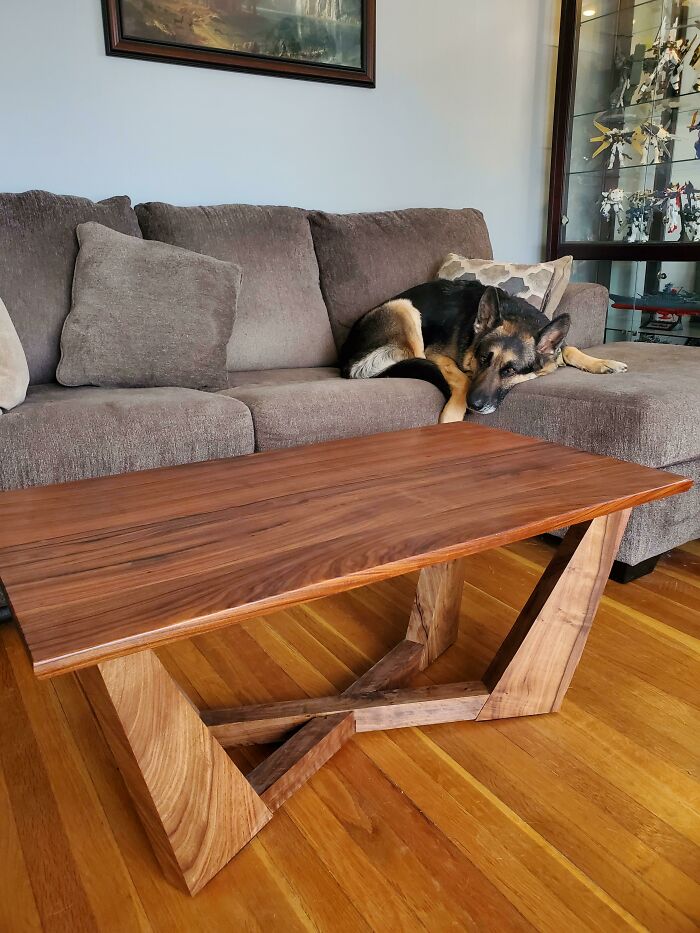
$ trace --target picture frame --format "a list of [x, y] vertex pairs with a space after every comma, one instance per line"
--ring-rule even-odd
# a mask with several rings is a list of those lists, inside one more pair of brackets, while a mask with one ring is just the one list
[[102, 0], [107, 54], [147, 60], [373, 88], [375, 84], [376, 56], [376, 0], [265, 0], [265, 6], [255, 0]]

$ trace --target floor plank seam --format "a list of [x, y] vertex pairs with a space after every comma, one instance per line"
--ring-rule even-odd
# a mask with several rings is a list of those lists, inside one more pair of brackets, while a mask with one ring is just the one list
[[[440, 758], [447, 763], [452, 770], [466, 776], [469, 783], [520, 828], [542, 848], [558, 861], [566, 866], [567, 870], [627, 922], [642, 933], [645, 928], [612, 897], [591, 878], [512, 809], [505, 804], [481, 782], [460, 765], [422, 730], [416, 730], [422, 740], [437, 750]], [[460, 801], [447, 791], [457, 805], [461, 806]], [[389, 735], [390, 740], [393, 741], [393, 736]], [[489, 724], [482, 724], [481, 728]]]

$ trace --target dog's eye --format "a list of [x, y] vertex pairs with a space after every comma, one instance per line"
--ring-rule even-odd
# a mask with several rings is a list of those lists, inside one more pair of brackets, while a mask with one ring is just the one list
[[511, 376], [515, 374], [515, 370], [512, 365], [508, 365], [501, 369], [501, 375], [507, 377]]
[[489, 352], [484, 354], [480, 355], [479, 359], [479, 363], [483, 366], [487, 366], [490, 364], [493, 357], [493, 352]]

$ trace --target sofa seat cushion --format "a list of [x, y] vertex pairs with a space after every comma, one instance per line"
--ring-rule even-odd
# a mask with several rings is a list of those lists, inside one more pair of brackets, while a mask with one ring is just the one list
[[321, 285], [338, 349], [342, 346], [351, 327], [361, 315], [406, 290], [434, 278], [447, 255], [452, 252], [471, 258], [492, 259], [492, 249], [483, 215], [477, 210], [410, 209], [391, 212], [351, 214], [346, 215], [313, 212], [309, 216], [320, 271]]
[[276, 386], [288, 384], [315, 382], [329, 380], [338, 380], [340, 371], [334, 367], [314, 367], [312, 368], [301, 368], [229, 372], [229, 388]]
[[48, 383], [54, 380], [59, 359], [61, 329], [70, 309], [73, 275], [78, 249], [76, 230], [78, 224], [94, 221], [130, 236], [141, 237], [138, 221], [128, 197], [115, 197], [98, 203], [79, 197], [55, 195], [44, 191], [29, 191], [17, 194], [0, 194], [0, 297], [5, 303], [26, 355], [32, 384]]
[[[293, 374], [264, 373], [248, 374], [246, 383], [219, 393], [242, 401], [251, 411], [255, 430], [256, 450], [261, 451], [436, 424], [444, 403], [443, 395], [434, 387], [422, 381], [409, 379], [348, 380], [340, 377], [339, 370], [319, 369], [301, 370]], [[235, 383], [237, 374], [232, 374], [231, 381]]]
[[483, 423], [585, 450], [655, 467], [668, 467], [700, 458], [700, 348], [639, 343], [614, 343], [592, 347], [586, 352], [593, 356], [620, 360], [628, 364], [630, 370], [625, 374], [597, 376], [566, 367], [550, 375], [524, 383], [512, 391], [495, 414], [480, 419]]
[[228, 369], [235, 370], [333, 365], [336, 355], [328, 316], [319, 285], [319, 271], [306, 212], [300, 209], [285, 207], [264, 207], [232, 204], [207, 207], [178, 207], [164, 203], [154, 202], [138, 205], [136, 209], [144, 236], [233, 263], [242, 269], [243, 277], [235, 321], [228, 348]]
[[22, 405], [0, 416], [0, 488], [7, 489], [55, 483], [211, 459], [218, 459], [251, 453], [254, 448], [252, 418], [246, 406], [232, 398], [185, 388], [118, 389], [89, 387], [67, 388], [53, 384], [30, 387], [26, 400]]

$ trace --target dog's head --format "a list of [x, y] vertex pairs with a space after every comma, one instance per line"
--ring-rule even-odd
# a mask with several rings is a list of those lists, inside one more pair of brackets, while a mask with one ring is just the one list
[[551, 321], [541, 312], [522, 299], [514, 298], [499, 289], [488, 287], [481, 298], [475, 323], [475, 337], [464, 368], [472, 374], [467, 404], [470, 410], [480, 414], [492, 414], [514, 386], [535, 377], [545, 366], [557, 357], [570, 326], [570, 317], [564, 313]]

